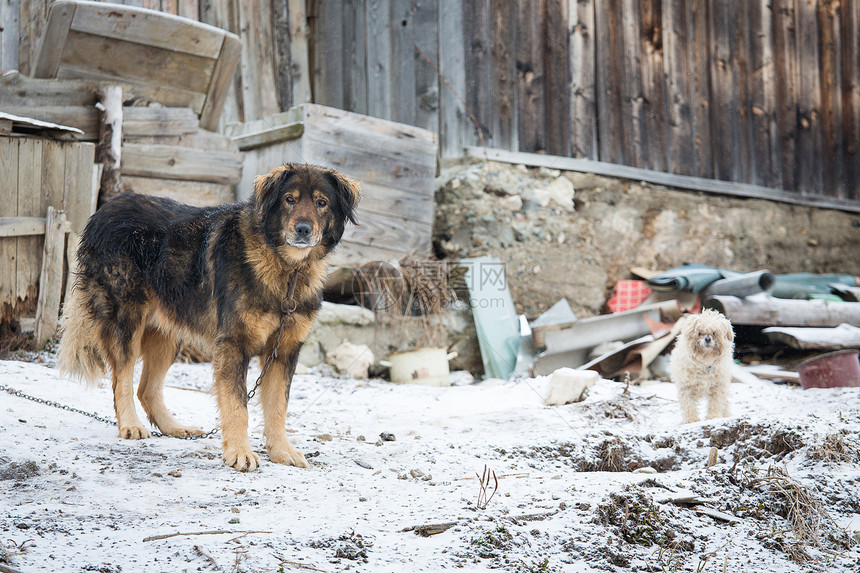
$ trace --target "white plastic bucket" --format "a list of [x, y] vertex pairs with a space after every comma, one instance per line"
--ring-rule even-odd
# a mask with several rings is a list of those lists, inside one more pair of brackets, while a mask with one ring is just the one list
[[428, 347], [415, 350], [402, 351], [391, 354], [387, 361], [380, 361], [384, 365], [390, 367], [390, 378], [392, 382], [403, 384], [419, 384], [433, 386], [450, 386], [450, 373], [448, 361], [456, 357], [457, 353], [448, 353], [445, 348], [433, 347]]

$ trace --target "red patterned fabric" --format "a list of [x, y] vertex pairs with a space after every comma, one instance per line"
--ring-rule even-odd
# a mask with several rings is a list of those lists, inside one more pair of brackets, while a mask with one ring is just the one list
[[616, 283], [612, 297], [608, 300], [608, 307], [613, 312], [619, 312], [632, 309], [636, 307], [653, 291], [647, 286], [645, 281], [639, 280], [621, 280]]

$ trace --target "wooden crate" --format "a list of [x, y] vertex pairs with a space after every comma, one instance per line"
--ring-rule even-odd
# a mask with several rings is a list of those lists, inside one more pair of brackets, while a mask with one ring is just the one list
[[[94, 185], [98, 185], [94, 161], [94, 144], [14, 136], [0, 137], [0, 308], [0, 322], [17, 322], [22, 316], [35, 312], [42, 264], [46, 218], [49, 206], [65, 212], [73, 235], [82, 231], [88, 218], [95, 210]], [[72, 249], [76, 243], [73, 239], [69, 241]]]
[[360, 181], [362, 198], [358, 210], [359, 227], [349, 226], [342, 242], [331, 259], [334, 264], [343, 265], [403, 257], [411, 253], [423, 255], [430, 251], [434, 206], [434, 179], [436, 171], [437, 138], [435, 132], [315, 104], [305, 104], [265, 119], [228, 127], [228, 133], [245, 153], [243, 176], [236, 194], [240, 200], [251, 196], [255, 176], [269, 171], [277, 165], [293, 162], [314, 164], [336, 169]]

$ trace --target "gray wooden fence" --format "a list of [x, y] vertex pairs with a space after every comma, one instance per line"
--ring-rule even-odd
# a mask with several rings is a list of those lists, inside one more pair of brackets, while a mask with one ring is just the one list
[[310, 3], [314, 98], [317, 102], [438, 130], [444, 155], [458, 155], [463, 146], [482, 144], [497, 148], [584, 158], [679, 174], [780, 188], [808, 197], [860, 200], [860, 0], [529, 0], [511, 1], [317, 0]]

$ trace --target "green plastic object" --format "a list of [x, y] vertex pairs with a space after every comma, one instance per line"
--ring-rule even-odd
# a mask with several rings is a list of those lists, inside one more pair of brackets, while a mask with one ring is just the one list
[[519, 319], [508, 287], [504, 263], [496, 257], [487, 256], [461, 260], [460, 264], [467, 269], [465, 279], [469, 292], [470, 298], [468, 302], [472, 310], [481, 352], [485, 378], [509, 379], [516, 365], [520, 341]]

